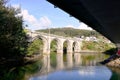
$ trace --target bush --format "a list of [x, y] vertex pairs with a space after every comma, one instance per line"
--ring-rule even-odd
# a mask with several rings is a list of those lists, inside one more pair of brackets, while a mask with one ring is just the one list
[[19, 16], [18, 15], [20, 11], [19, 9], [15, 9], [12, 7], [8, 7], [5, 5], [6, 1], [4, 0], [0, 0], [0, 58], [2, 57], [6, 58], [10, 58], [15, 57], [21, 55], [25, 55], [26, 53], [27, 42], [26, 39], [26, 35], [23, 29], [23, 23], [22, 18], [23, 17]]

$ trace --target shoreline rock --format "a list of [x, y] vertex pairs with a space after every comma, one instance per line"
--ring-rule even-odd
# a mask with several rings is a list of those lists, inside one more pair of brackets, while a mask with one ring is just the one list
[[105, 64], [107, 66], [120, 68], [120, 58], [116, 58], [118, 59], [112, 60], [109, 62]]

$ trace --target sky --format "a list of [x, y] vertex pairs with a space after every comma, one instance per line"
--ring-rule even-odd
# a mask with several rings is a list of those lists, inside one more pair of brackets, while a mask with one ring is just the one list
[[55, 28], [70, 27], [80, 29], [82, 29], [93, 30], [85, 24], [81, 22], [77, 19], [73, 17], [70, 17], [70, 15], [59, 8], [54, 8], [54, 5], [50, 3], [45, 0], [10, 0], [8, 4], [9, 5], [10, 5], [16, 8], [21, 8], [21, 12], [22, 13], [18, 14], [23, 16], [24, 24], [26, 25], [27, 23], [28, 27], [25, 27], [31, 30], [45, 29], [48, 28]]

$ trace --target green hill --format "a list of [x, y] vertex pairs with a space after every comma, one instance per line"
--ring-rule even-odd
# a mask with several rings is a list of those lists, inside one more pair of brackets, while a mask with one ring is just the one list
[[[93, 36], [97, 37], [101, 36], [99, 33], [93, 30], [83, 30], [71, 28], [67, 27], [69, 28], [51, 28], [50, 30], [50, 34], [53, 34], [61, 36], [70, 37], [74, 37], [87, 36]], [[49, 33], [49, 29], [44, 29], [40, 30], [38, 30], [36, 31], [42, 32]]]

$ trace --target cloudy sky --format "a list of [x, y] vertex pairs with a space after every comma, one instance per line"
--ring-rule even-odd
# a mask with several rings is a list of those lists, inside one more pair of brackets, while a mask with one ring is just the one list
[[54, 8], [54, 5], [53, 5], [45, 0], [10, 0], [9, 3], [10, 4], [15, 7], [17, 7], [15, 8], [21, 7], [21, 14], [19, 15], [23, 15], [24, 23], [28, 25], [28, 27], [26, 28], [33, 30], [41, 29], [50, 28], [54, 28], [58, 27], [56, 28], [67, 27], [71, 27], [79, 29], [87, 29], [91, 30], [91, 28], [86, 25], [75, 18], [73, 17], [69, 17], [71, 16], [67, 13], [58, 8]]

